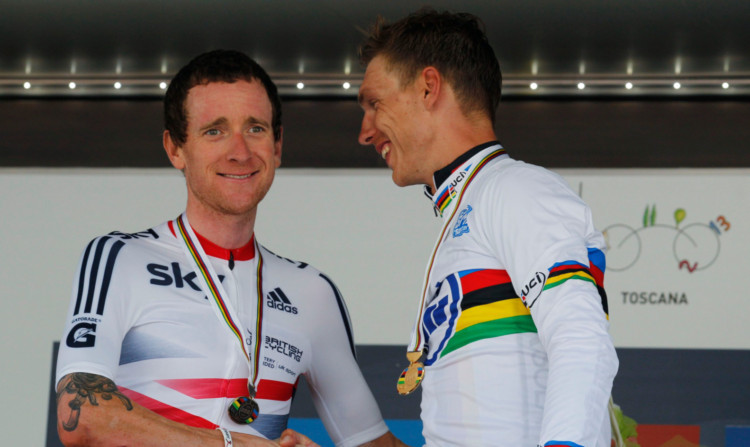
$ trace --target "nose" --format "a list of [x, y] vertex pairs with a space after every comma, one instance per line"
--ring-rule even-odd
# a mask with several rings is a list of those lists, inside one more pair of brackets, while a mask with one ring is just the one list
[[229, 160], [243, 162], [252, 157], [252, 149], [251, 144], [240, 131], [232, 136], [229, 143], [230, 147], [228, 153]]
[[366, 145], [373, 144], [373, 138], [375, 134], [375, 128], [372, 122], [372, 118], [369, 117], [366, 112], [362, 121], [361, 128], [358, 139], [360, 145]]

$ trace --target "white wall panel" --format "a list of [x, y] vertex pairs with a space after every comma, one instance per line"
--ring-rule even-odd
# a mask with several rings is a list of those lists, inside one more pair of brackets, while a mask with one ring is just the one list
[[[750, 170], [559, 170], [593, 208], [596, 226], [607, 231], [611, 246], [605, 283], [609, 296], [612, 334], [618, 347], [750, 349], [750, 331], [745, 321], [750, 308], [746, 283], [750, 236]], [[0, 169], [0, 277], [4, 307], [0, 320], [3, 341], [0, 392], [9, 404], [0, 409], [3, 426], [9, 445], [42, 445], [44, 422], [40, 406], [47, 399], [52, 343], [60, 338], [77, 260], [86, 243], [94, 236], [116, 230], [134, 232], [176, 216], [185, 206], [184, 180], [174, 169]], [[420, 187], [396, 188], [386, 170], [282, 169], [260, 210], [257, 231], [259, 241], [278, 254], [315, 265], [334, 279], [346, 298], [355, 329], [355, 340], [361, 344], [405, 344], [408, 340], [425, 264], [440, 225]]]

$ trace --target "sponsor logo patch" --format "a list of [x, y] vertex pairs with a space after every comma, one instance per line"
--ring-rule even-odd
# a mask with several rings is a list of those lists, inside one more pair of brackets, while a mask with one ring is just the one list
[[528, 308], [531, 308], [541, 293], [547, 280], [547, 275], [542, 272], [536, 272], [533, 276], [526, 284], [521, 291], [521, 297], [523, 301]]
[[468, 223], [468, 214], [474, 209], [468, 204], [467, 207], [461, 210], [457, 218], [456, 224], [454, 225], [453, 234], [453, 238], [459, 237], [464, 234], [469, 233], [470, 231]]
[[95, 344], [96, 323], [88, 322], [79, 322], [70, 330], [66, 339], [66, 345], [72, 348], [93, 347]]
[[283, 289], [277, 287], [266, 295], [267, 300], [266, 303], [267, 306], [272, 308], [296, 315], [298, 311], [297, 307], [293, 306], [289, 299], [282, 290]]
[[279, 353], [284, 355], [295, 360], [299, 363], [304, 352], [297, 347], [275, 337], [265, 336], [265, 348]]

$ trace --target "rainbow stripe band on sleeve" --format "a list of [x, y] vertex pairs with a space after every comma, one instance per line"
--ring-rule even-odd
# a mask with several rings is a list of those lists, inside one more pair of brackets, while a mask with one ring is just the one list
[[[509, 275], [505, 270], [481, 269], [458, 271], [461, 290], [460, 314], [455, 321], [455, 326], [449, 339], [440, 353], [441, 357], [464, 346], [476, 341], [512, 334], [538, 332], [528, 309], [514, 291]], [[425, 322], [426, 328], [431, 329], [429, 322]], [[433, 363], [429, 361], [425, 364]]]
[[596, 287], [601, 299], [602, 306], [606, 315], [608, 315], [608, 306], [606, 293], [603, 286], [603, 281], [605, 266], [605, 258], [603, 252], [595, 248], [589, 248], [588, 252], [590, 264], [587, 266], [575, 261], [565, 261], [554, 264], [549, 270], [549, 274], [543, 290], [555, 288], [572, 279], [587, 281], [591, 283]]
[[546, 443], [545, 442], [544, 447], [584, 447], [581, 445], [573, 442], [567, 441], [550, 441]]

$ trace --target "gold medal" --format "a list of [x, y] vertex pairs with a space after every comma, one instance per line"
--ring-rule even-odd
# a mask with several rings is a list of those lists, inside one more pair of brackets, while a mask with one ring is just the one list
[[418, 361], [422, 355], [422, 351], [412, 351], [407, 353], [407, 358], [410, 363], [402, 372], [397, 382], [397, 390], [400, 395], [407, 395], [417, 389], [424, 377], [424, 364]]

